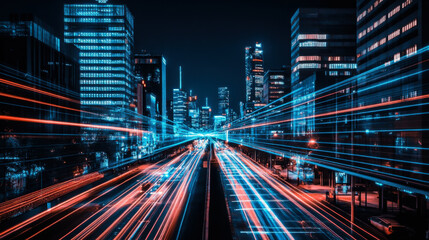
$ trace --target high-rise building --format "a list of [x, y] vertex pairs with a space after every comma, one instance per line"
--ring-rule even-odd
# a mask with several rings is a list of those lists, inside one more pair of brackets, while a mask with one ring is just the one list
[[201, 108], [200, 115], [201, 113], [201, 123], [200, 125], [201, 129], [206, 130], [210, 129], [210, 122], [211, 114], [212, 110], [211, 109], [209, 105], [208, 107], [208, 100], [206, 97], [206, 105], [202, 107]]
[[242, 118], [244, 117], [245, 113], [245, 103], [241, 101], [239, 103], [239, 113], [240, 113], [239, 117]]
[[72, 43], [80, 49], [80, 69], [81, 99], [82, 107], [94, 111], [100, 110], [107, 114], [111, 114], [113, 109], [116, 113], [124, 110], [129, 109], [135, 94], [135, 86], [133, 70], [134, 23], [134, 18], [128, 8], [123, 4], [111, 4], [106, 1], [91, 1], [87, 3], [80, 3], [83, 1], [68, 1], [64, 6], [64, 34], [65, 42]]
[[424, 14], [428, 7], [427, 1], [421, 0], [394, 0], [390, 1], [370, 0], [367, 1], [357, 0], [357, 17], [356, 21], [357, 27], [357, 56], [358, 72], [361, 73], [391, 61], [397, 61], [402, 57], [411, 55], [421, 48], [426, 46], [428, 37], [428, 24], [426, 24], [429, 17]]
[[[297, 10], [291, 19], [291, 87], [293, 94], [294, 107], [292, 119], [297, 119], [293, 121], [293, 134], [297, 136], [311, 136], [315, 130], [315, 118], [311, 117], [320, 111], [316, 106], [320, 106], [317, 101], [311, 101], [315, 96], [315, 92], [326, 87], [330, 86], [355, 74], [356, 72], [356, 60], [355, 53], [356, 49], [355, 38], [355, 9], [308, 9], [304, 8]], [[309, 102], [305, 104], [299, 104], [303, 102]]]
[[187, 114], [186, 125], [196, 129], [200, 128], [199, 127], [199, 110], [197, 106], [197, 99], [198, 99], [196, 95], [192, 95], [192, 90], [190, 90], [189, 95], [189, 96], [186, 103]]
[[[365, 166], [372, 165], [381, 166], [383, 173], [382, 180], [389, 180], [391, 185], [398, 188], [393, 190], [404, 196], [403, 189], [413, 193], [411, 197], [418, 198], [416, 208], [425, 208], [426, 203], [421, 204], [425, 197], [416, 193], [422, 190], [428, 191], [427, 184], [422, 182], [427, 172], [423, 165], [429, 163], [429, 156], [427, 151], [429, 144], [427, 132], [420, 130], [428, 128], [428, 121], [424, 119], [424, 112], [427, 112], [427, 100], [418, 100], [429, 93], [428, 82], [429, 76], [426, 71], [429, 67], [427, 61], [428, 57], [427, 48], [429, 41], [429, 2], [425, 0], [393, 0], [389, 1], [371, 0], [357, 0], [357, 68], [360, 74], [356, 81], [355, 107], [366, 107], [376, 104], [388, 104], [388, 108], [356, 113], [355, 137], [356, 143], [355, 153], [359, 153], [355, 160]], [[382, 149], [377, 149], [366, 147], [371, 146], [387, 146]], [[384, 199], [380, 204], [384, 211], [387, 207]], [[372, 176], [378, 176], [377, 172]], [[400, 102], [396, 104], [389, 103]]]
[[271, 106], [277, 106], [289, 101], [291, 99], [283, 98], [285, 94], [290, 94], [290, 70], [286, 69], [271, 69], [266, 72], [264, 78], [263, 102], [266, 104], [271, 104]]
[[187, 96], [186, 92], [180, 89], [173, 89], [173, 120], [175, 124], [179, 126], [185, 124], [187, 112], [187, 108], [186, 106], [187, 100]]
[[[28, 119], [26, 121], [4, 120], [0, 121], [1, 128], [4, 133], [0, 139], [0, 144], [2, 148], [0, 172], [4, 175], [0, 180], [3, 189], [0, 194], [0, 201], [4, 201], [8, 198], [13, 198], [23, 193], [38, 190], [56, 182], [71, 178], [83, 172], [84, 165], [88, 163], [81, 154], [77, 154], [80, 150], [80, 126], [71, 126], [67, 123], [79, 124], [80, 120], [79, 71], [79, 51], [74, 45], [65, 43], [45, 24], [32, 15], [12, 15], [9, 21], [0, 21], [0, 114], [14, 118]], [[60, 124], [47, 124], [47, 121], [55, 121]]]
[[188, 114], [187, 107], [188, 102], [187, 95], [186, 91], [182, 90], [182, 69], [180, 65], [179, 67], [179, 89], [173, 89], [173, 121], [176, 126], [180, 126], [186, 123], [187, 115]]
[[[37, 18], [32, 15], [12, 15], [10, 21], [2, 21], [0, 29], [0, 63], [3, 73], [10, 72], [16, 75], [15, 79], [6, 80], [33, 87], [47, 91], [56, 96], [64, 96], [62, 97], [51, 97], [41, 94], [40, 91], [20, 91], [19, 88], [6, 88], [1, 91], [12, 95], [29, 98], [50, 104], [31, 103], [29, 108], [22, 108], [10, 106], [7, 108], [2, 106], [2, 111], [8, 112], [8, 115], [32, 118], [43, 120], [52, 120], [78, 123], [80, 119], [79, 74], [79, 51], [74, 45], [65, 43], [53, 33], [51, 29]], [[36, 125], [19, 123], [12, 129], [30, 132], [39, 132], [73, 134], [79, 134], [79, 128], [71, 128], [66, 126], [45, 124], [41, 125], [37, 125], [40, 129], [35, 129]], [[17, 102], [15, 98], [11, 103], [17, 103], [21, 104], [22, 99]], [[68, 108], [75, 109], [74, 111], [68, 110]], [[26, 130], [27, 127], [31, 128]]]
[[262, 44], [257, 41], [254, 47], [250, 46], [245, 48], [245, 70], [246, 92], [246, 113], [250, 113], [255, 109], [265, 105], [262, 103], [263, 93], [264, 70], [263, 61], [263, 55]]
[[[148, 53], [139, 53], [135, 55], [135, 73], [137, 80], [145, 85], [145, 93], [147, 98], [142, 100], [147, 103], [142, 105], [145, 106], [142, 114], [146, 116], [160, 120], [166, 117], [166, 59], [162, 56], [155, 56]], [[148, 97], [155, 99], [155, 105], [149, 105]], [[151, 111], [154, 111], [155, 115], [150, 114]]]
[[201, 123], [200, 128], [205, 130], [209, 129], [210, 125], [211, 109], [209, 106], [204, 106], [202, 107], [200, 112], [201, 116]]
[[[291, 92], [290, 83], [290, 68], [283, 67], [282, 69], [270, 69], [266, 71], [264, 78], [264, 85], [263, 98], [265, 104], [269, 104], [268, 107], [272, 108], [271, 113], [274, 120], [276, 115], [282, 115], [282, 117], [286, 119], [290, 119], [291, 115], [290, 107], [291, 101], [290, 90]], [[266, 133], [268, 138], [283, 138], [285, 132], [289, 133], [291, 129], [290, 128], [290, 124], [285, 124], [286, 128], [284, 127], [280, 128], [275, 125], [267, 126], [263, 127], [263, 131]], [[286, 104], [283, 106], [281, 105]]]
[[189, 110], [190, 126], [195, 129], [199, 129], [200, 127], [201, 118], [200, 115], [200, 109], [198, 108], [194, 109], [191, 109]]
[[219, 87], [218, 90], [218, 114], [226, 116], [227, 115], [230, 103], [229, 97], [230, 98], [228, 87]]
[[143, 94], [140, 100], [138, 97], [137, 107], [139, 113], [152, 119], [155, 119], [159, 121], [152, 121], [153, 125], [152, 132], [157, 132], [165, 134], [165, 122], [167, 118], [166, 85], [166, 59], [161, 55], [155, 56], [145, 52], [135, 54], [135, 76], [137, 80], [138, 87], [142, 87], [143, 92], [138, 92]]

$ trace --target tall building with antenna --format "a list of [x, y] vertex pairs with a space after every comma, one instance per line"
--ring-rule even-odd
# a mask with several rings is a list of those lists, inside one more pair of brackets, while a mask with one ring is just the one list
[[187, 97], [187, 93], [182, 88], [182, 68], [183, 67], [179, 66], [179, 88], [173, 89], [173, 120], [176, 126], [179, 126], [184, 124], [186, 120], [187, 109], [186, 107]]

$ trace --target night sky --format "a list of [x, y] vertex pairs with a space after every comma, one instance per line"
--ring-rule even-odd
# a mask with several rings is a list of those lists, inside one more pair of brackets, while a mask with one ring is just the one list
[[[237, 111], [239, 101], [244, 101], [245, 97], [244, 64], [244, 46], [252, 45], [257, 41], [262, 42], [264, 51], [265, 69], [274, 68], [279, 68], [290, 63], [290, 18], [296, 9], [300, 7], [355, 7], [355, 0], [324, 0], [274, 1], [270, 0], [258, 1], [251, 0], [243, 1], [161, 1], [129, 0], [123, 2], [128, 6], [135, 17], [135, 51], [145, 49], [155, 54], [164, 54], [167, 61], [167, 83], [168, 99], [171, 99], [172, 89], [179, 86], [178, 66], [182, 64], [183, 72], [183, 87], [187, 90], [191, 89], [200, 99], [199, 104], [203, 106], [205, 97], [209, 97], [209, 105], [217, 111], [217, 87], [226, 86], [230, 87], [232, 107]], [[0, 11], [2, 20], [11, 13], [33, 13], [52, 27], [60, 37], [63, 33], [63, 0], [10, 0], [3, 2]]]

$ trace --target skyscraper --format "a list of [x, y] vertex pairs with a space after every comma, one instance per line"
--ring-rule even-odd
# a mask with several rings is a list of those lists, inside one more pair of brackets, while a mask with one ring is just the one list
[[187, 96], [186, 92], [180, 89], [173, 89], [173, 120], [176, 125], [181, 125], [185, 123], [186, 119], [187, 110], [186, 108]]
[[[428, 128], [428, 121], [424, 119], [424, 113], [428, 111], [428, 101], [418, 99], [428, 93], [428, 74], [427, 51], [422, 54], [418, 52], [427, 48], [429, 43], [429, 4], [427, 0], [394, 0], [390, 1], [370, 0], [366, 1], [357, 0], [357, 68], [360, 74], [356, 80], [357, 90], [355, 95], [356, 101], [356, 107], [365, 107], [376, 104], [388, 104], [399, 101], [404, 103], [393, 104], [382, 111], [357, 113], [355, 118], [361, 120], [356, 122], [355, 137], [357, 147], [353, 150], [363, 156], [371, 156], [371, 158], [357, 156], [354, 160], [370, 165], [381, 165], [390, 167], [383, 170], [384, 178], [389, 180], [393, 186], [398, 187], [392, 191], [398, 192], [398, 201], [402, 202], [401, 197], [407, 194], [407, 198], [415, 198], [417, 213], [426, 208], [425, 196], [415, 193], [422, 189], [428, 190], [427, 184], [421, 182], [427, 171], [422, 165], [429, 163], [429, 155], [427, 151], [429, 144], [427, 131], [420, 131]], [[369, 145], [377, 146], [386, 145], [390, 147], [381, 150], [364, 147]], [[383, 210], [388, 209], [385, 198], [379, 204]], [[387, 189], [381, 189], [379, 195], [383, 195], [382, 191]], [[417, 188], [402, 191], [410, 187]]]
[[264, 76], [263, 55], [262, 44], [257, 41], [254, 47], [249, 46], [245, 48], [245, 70], [246, 92], [246, 113], [252, 112], [255, 108], [263, 106], [262, 100], [263, 84]]
[[166, 59], [161, 55], [157, 57], [145, 52], [135, 54], [135, 73], [136, 77], [139, 86], [143, 86], [144, 93], [142, 99], [137, 104], [137, 106], [143, 105], [140, 113], [152, 119], [157, 119], [159, 127], [162, 123], [162, 127], [157, 129], [155, 125], [153, 131], [161, 131], [165, 134], [165, 122], [167, 117], [166, 86]]
[[[10, 21], [0, 21], [0, 69], [5, 80], [41, 89], [61, 97], [48, 97], [36, 91], [27, 91], [6, 87], [1, 92], [52, 104], [52, 106], [38, 102], [31, 103], [27, 108], [21, 108], [13, 104], [21, 104], [28, 105], [28, 103], [17, 101], [17, 99], [5, 98], [0, 102], [7, 103], [0, 108], [9, 115], [46, 120], [52, 120], [78, 123], [80, 119], [79, 74], [79, 51], [74, 45], [65, 43], [58, 37], [53, 32], [48, 26], [33, 15], [12, 15]], [[57, 125], [40, 124], [42, 125], [17, 123], [15, 127], [14, 122], [10, 122], [13, 130], [27, 132], [39, 132], [69, 134], [79, 134], [80, 128]], [[9, 86], [4, 81], [3, 86]], [[10, 80], [8, 76], [15, 77]]]
[[186, 110], [187, 108], [187, 114], [186, 125], [196, 129], [200, 128], [199, 127], [199, 121], [200, 123], [199, 116], [199, 110], [197, 106], [197, 97], [196, 95], [192, 95], [192, 90], [190, 90], [189, 95], [189, 96], [187, 99], [186, 106], [187, 104]]
[[403, 0], [383, 1], [371, 0], [369, 1], [357, 0], [357, 17], [356, 21], [357, 27], [357, 53], [358, 72], [361, 73], [391, 61], [398, 61], [401, 57], [412, 55], [419, 49], [426, 46], [429, 33], [427, 31], [429, 27], [427, 21], [429, 17], [424, 14], [428, 9], [428, 5], [427, 1], [421, 0]]
[[179, 88], [177, 89], [173, 89], [173, 120], [176, 126], [179, 126], [185, 124], [187, 112], [187, 93], [183, 90], [182, 89], [182, 69], [180, 65], [179, 70]]
[[208, 106], [208, 101], [206, 97], [206, 105], [201, 108], [201, 124], [200, 128], [204, 130], [208, 130], [210, 127], [211, 110], [210, 106]]
[[[319, 111], [316, 105], [321, 106], [315, 101], [311, 101], [317, 91], [349, 77], [356, 73], [355, 40], [355, 9], [303, 9], [297, 10], [291, 19], [291, 89], [292, 87], [294, 106], [292, 119], [298, 119], [293, 121], [293, 131], [294, 135], [311, 136], [315, 129], [315, 119], [309, 116], [315, 115]], [[305, 104], [299, 104], [303, 102], [308, 102]]]
[[[155, 56], [148, 53], [139, 53], [135, 55], [135, 73], [136, 77], [139, 81], [143, 81], [146, 86], [146, 95], [147, 95], [155, 99], [155, 105], [153, 106], [147, 105], [144, 111], [143, 115], [160, 120], [166, 117], [166, 59], [162, 56]], [[150, 112], [151, 110], [155, 112], [155, 115], [151, 115]]]
[[200, 121], [201, 123], [200, 114], [200, 109], [198, 108], [194, 109], [191, 109], [189, 110], [190, 126], [195, 129], [199, 129], [200, 127]]
[[80, 49], [80, 59], [79, 59], [81, 75], [80, 79], [81, 89], [81, 99], [82, 107], [94, 111], [102, 109], [103, 113], [111, 114], [112, 110], [119, 112], [129, 109], [133, 99], [135, 86], [133, 75], [133, 68], [134, 24], [134, 17], [126, 6], [122, 4], [110, 4], [105, 1], [100, 0], [87, 3], [76, 3], [76, 1], [69, 1], [64, 6], [64, 32], [65, 42], [72, 43]]
[[272, 104], [272, 106], [277, 106], [283, 103], [291, 101], [289, 98], [285, 99], [280, 99], [286, 94], [290, 94], [290, 70], [284, 69], [270, 69], [265, 72], [264, 78], [264, 82], [263, 99], [265, 104]]
[[230, 103], [229, 98], [229, 92], [228, 87], [219, 87], [218, 90], [218, 114], [226, 116], [227, 115]]
[[[48, 26], [32, 15], [12, 15], [9, 21], [0, 21], [0, 114], [20, 118], [40, 121], [40, 123], [5, 120], [0, 121], [0, 125], [3, 132], [0, 142], [2, 149], [0, 172], [2, 172], [0, 183], [4, 192], [0, 193], [0, 202], [24, 193], [34, 191], [60, 181], [72, 178], [76, 174], [83, 172], [84, 167], [90, 161], [85, 161], [83, 155], [77, 154], [76, 149], [80, 147], [80, 126], [70, 126], [66, 123], [79, 124], [80, 118], [79, 73], [78, 55], [79, 51], [74, 45], [65, 43]], [[55, 121], [61, 124], [46, 124], [45, 121]]]
[[[285, 67], [281, 69], [271, 69], [267, 70], [264, 76], [264, 85], [263, 98], [265, 104], [269, 104], [268, 107], [272, 108], [271, 113], [273, 116], [281, 114], [285, 119], [290, 119], [291, 115], [290, 106], [291, 97], [290, 96], [290, 68], [288, 69]], [[269, 126], [264, 127], [264, 131], [269, 138], [275, 138], [279, 139], [284, 137], [284, 132], [290, 133], [290, 124], [288, 124], [281, 128], [275, 125]], [[281, 106], [282, 104], [286, 104], [285, 106]]]

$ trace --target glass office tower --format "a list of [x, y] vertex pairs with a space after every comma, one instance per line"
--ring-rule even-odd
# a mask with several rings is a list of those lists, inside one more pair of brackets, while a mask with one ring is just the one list
[[176, 125], [179, 126], [184, 124], [186, 120], [187, 109], [186, 108], [187, 96], [186, 92], [180, 89], [173, 89], [173, 120]]
[[[428, 170], [425, 166], [429, 163], [428, 145], [429, 141], [427, 131], [429, 122], [425, 118], [428, 111], [428, 101], [421, 98], [429, 93], [427, 53], [427, 47], [429, 43], [429, 2], [425, 0], [393, 0], [389, 1], [367, 0], [357, 0], [357, 30], [357, 70], [361, 74], [357, 80], [356, 107], [365, 107], [377, 104], [386, 104], [391, 106], [379, 111], [357, 113], [355, 118], [357, 119], [355, 133], [356, 143], [355, 155], [368, 156], [372, 157], [355, 157], [362, 164], [382, 165], [383, 180], [390, 180], [389, 186], [396, 187], [396, 189], [385, 187], [379, 191], [398, 192], [399, 196], [412, 192], [416, 193], [429, 190], [428, 184], [426, 183]], [[427, 204], [420, 202], [427, 197], [412, 193], [416, 199], [417, 204], [416, 208], [421, 210]], [[389, 146], [381, 149], [365, 147], [369, 145], [376, 146]], [[388, 209], [384, 200], [379, 206], [384, 210]]]
[[226, 116], [228, 114], [230, 102], [230, 93], [228, 87], [219, 87], [218, 90], [218, 114]]
[[89, 109], [92, 111], [101, 111], [106, 114], [114, 116], [110, 110], [117, 112], [121, 110], [129, 109], [134, 96], [133, 69], [132, 64], [134, 40], [134, 18], [126, 5], [120, 4], [110, 4], [105, 1], [99, 1], [97, 2], [84, 4], [76, 3], [66, 3], [64, 6], [64, 34], [65, 42], [75, 44], [80, 50], [80, 57], [79, 61], [81, 74], [80, 78], [81, 90], [81, 101], [83, 109]]
[[265, 104], [262, 103], [262, 97], [264, 76], [263, 57], [263, 52], [261, 43], [256, 42], [254, 47], [249, 46], [245, 48], [245, 61], [246, 95], [246, 113], [252, 112], [255, 108], [264, 106]]
[[315, 97], [315, 93], [321, 89], [325, 88], [356, 74], [356, 59], [355, 54], [356, 50], [355, 35], [355, 9], [324, 9], [302, 8], [297, 10], [291, 19], [291, 87], [293, 94], [293, 99], [295, 107], [293, 109], [293, 132], [295, 136], [311, 136], [316, 130], [316, 123], [314, 117], [309, 117], [318, 113], [320, 109], [316, 105], [322, 106], [316, 101], [308, 101]]

